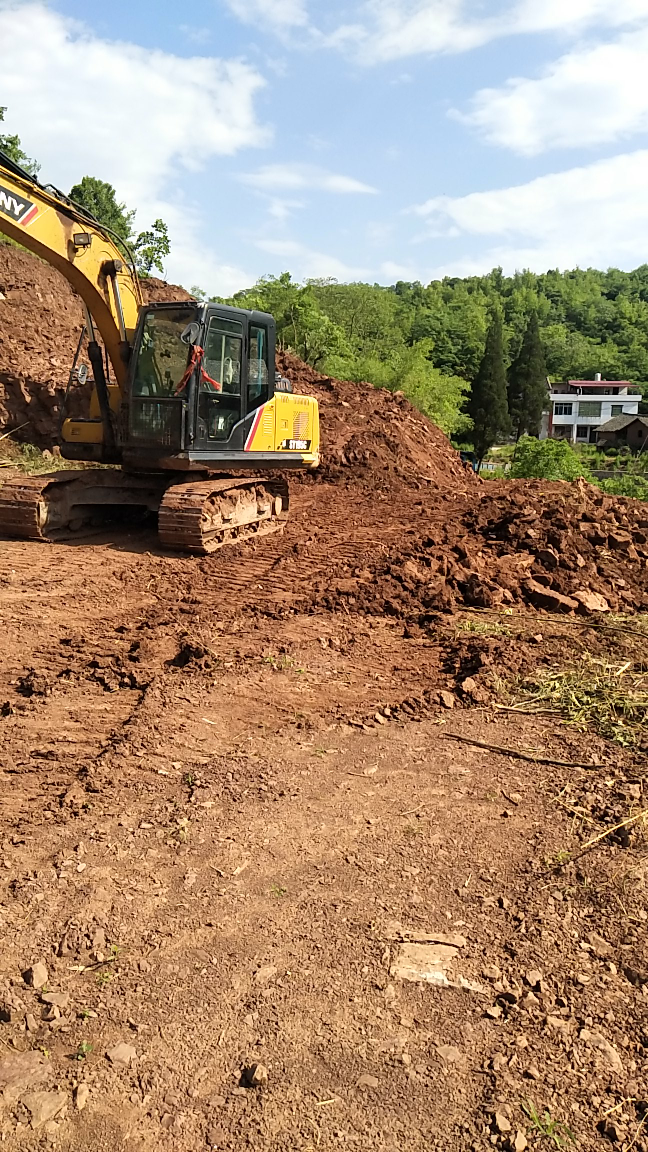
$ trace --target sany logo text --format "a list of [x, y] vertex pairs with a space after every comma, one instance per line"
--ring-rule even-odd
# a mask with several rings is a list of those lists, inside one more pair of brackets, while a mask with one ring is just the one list
[[24, 226], [34, 218], [38, 211], [37, 205], [30, 201], [22, 197], [18, 196], [12, 191], [0, 185], [0, 213], [11, 218], [15, 222]]

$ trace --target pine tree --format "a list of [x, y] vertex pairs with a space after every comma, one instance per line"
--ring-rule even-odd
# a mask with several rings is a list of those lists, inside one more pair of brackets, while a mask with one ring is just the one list
[[509, 435], [511, 430], [511, 423], [508, 410], [506, 371], [504, 361], [502, 318], [499, 309], [494, 307], [491, 312], [484, 353], [472, 389], [468, 405], [468, 413], [473, 422], [472, 441], [479, 464], [491, 446]]
[[537, 313], [531, 312], [518, 355], [510, 366], [508, 374], [508, 399], [509, 413], [517, 441], [524, 432], [536, 437], [539, 433], [543, 411], [546, 407], [548, 396], [546, 362], [540, 337]]

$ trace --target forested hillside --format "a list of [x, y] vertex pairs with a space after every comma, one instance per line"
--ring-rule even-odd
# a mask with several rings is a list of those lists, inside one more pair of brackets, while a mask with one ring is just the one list
[[507, 278], [499, 268], [482, 277], [448, 278], [428, 284], [398, 282], [392, 287], [318, 280], [296, 285], [287, 272], [279, 277], [265, 277], [227, 302], [241, 306], [259, 307], [276, 315], [280, 342], [313, 365], [342, 379], [366, 380], [393, 388], [401, 387], [449, 432], [461, 431], [466, 422], [461, 410], [483, 356], [490, 313], [494, 307], [502, 312], [505, 358], [509, 364], [517, 357], [530, 314], [537, 313], [548, 373], [552, 379], [592, 378], [598, 370], [608, 379], [628, 379], [636, 383], [648, 380], [648, 263], [628, 273], [613, 269], [603, 272], [592, 269], [536, 274], [526, 271]]

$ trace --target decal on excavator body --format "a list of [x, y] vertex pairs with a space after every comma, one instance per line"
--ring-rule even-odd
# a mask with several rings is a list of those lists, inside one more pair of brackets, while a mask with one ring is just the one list
[[37, 205], [25, 198], [17, 196], [15, 193], [0, 185], [0, 213], [9, 217], [15, 222], [24, 226], [34, 218], [38, 211]]

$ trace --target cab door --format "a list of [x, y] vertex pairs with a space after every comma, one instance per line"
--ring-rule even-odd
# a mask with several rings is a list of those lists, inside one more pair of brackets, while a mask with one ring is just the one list
[[204, 352], [196, 386], [195, 448], [216, 450], [230, 441], [234, 429], [240, 422], [244, 413], [244, 401], [247, 378], [245, 359], [247, 337], [245, 320], [209, 313], [207, 320], [204, 341]]

